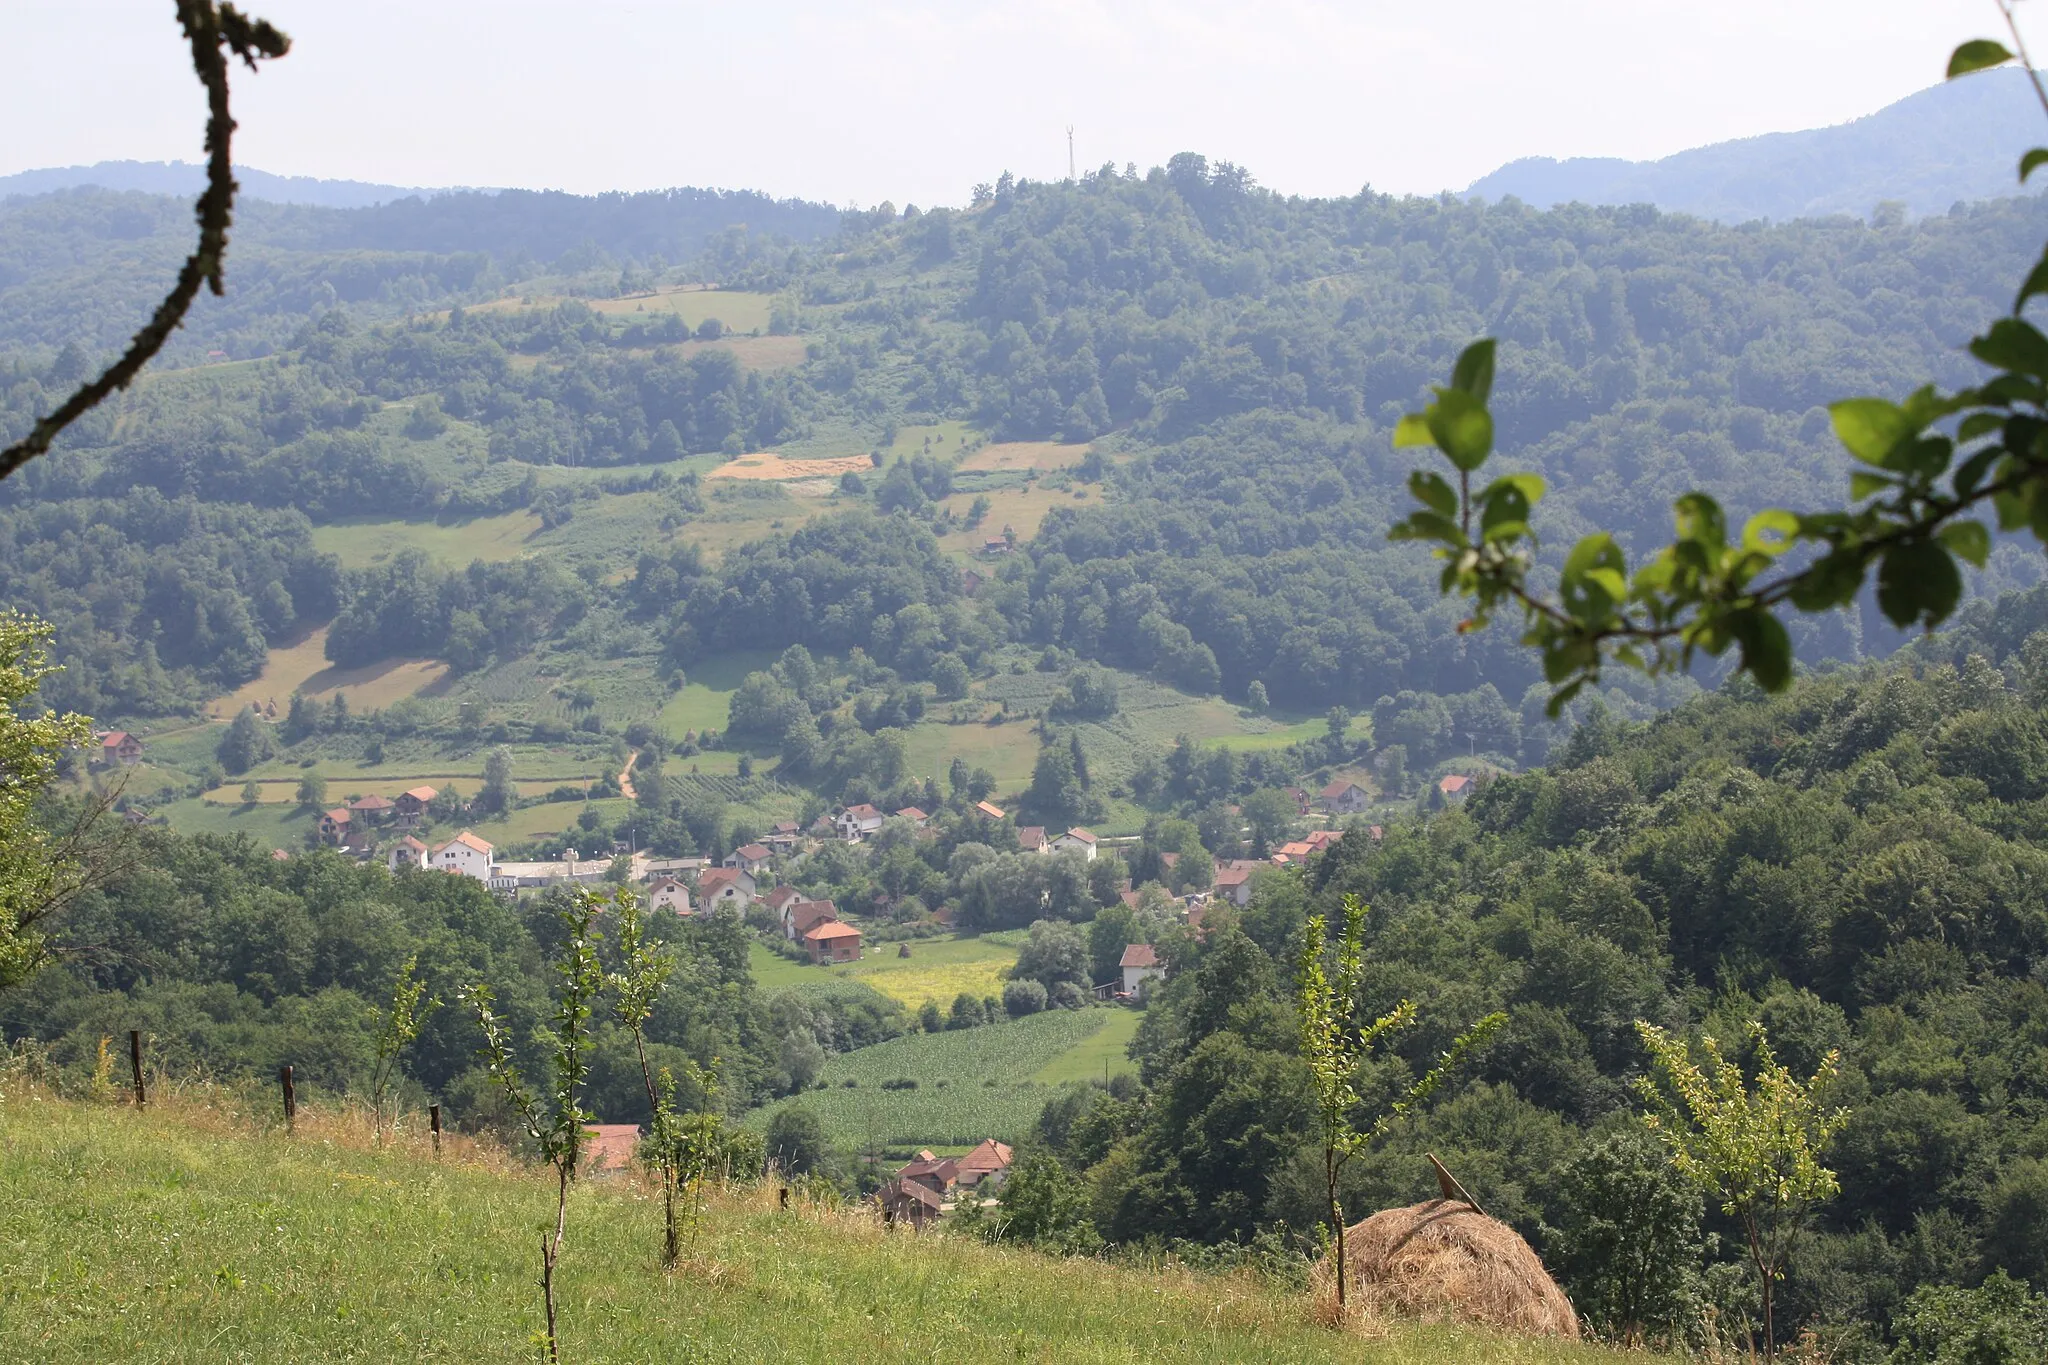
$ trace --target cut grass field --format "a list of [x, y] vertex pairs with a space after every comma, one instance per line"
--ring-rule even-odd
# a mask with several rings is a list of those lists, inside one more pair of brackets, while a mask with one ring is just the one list
[[1137, 1066], [1127, 1055], [1127, 1049], [1136, 1035], [1143, 1014], [1135, 1009], [1119, 1008], [1096, 1012], [1107, 1015], [1102, 1027], [1041, 1067], [1032, 1079], [1042, 1085], [1058, 1085], [1107, 1079], [1121, 1073], [1137, 1074]]
[[874, 943], [859, 962], [828, 966], [793, 963], [756, 944], [751, 953], [757, 980], [766, 988], [830, 979], [855, 980], [917, 1011], [929, 999], [945, 1010], [962, 991], [981, 997], [1000, 995], [1007, 970], [1016, 962], [1020, 948], [1004, 939], [988, 936], [966, 936], [914, 940], [909, 958], [899, 957], [897, 943]]
[[498, 563], [516, 558], [531, 549], [529, 542], [543, 530], [540, 517], [524, 509], [504, 514], [443, 522], [432, 518], [405, 519], [351, 518], [314, 527], [312, 535], [316, 549], [336, 555], [347, 568], [363, 568], [383, 563], [402, 550], [416, 549], [447, 565], [461, 568], [476, 560]]
[[999, 489], [985, 494], [953, 493], [942, 504], [963, 522], [976, 496], [986, 496], [991, 505], [980, 525], [971, 529], [951, 533], [939, 538], [940, 548], [958, 556], [976, 553], [986, 540], [999, 536], [1004, 526], [1010, 526], [1021, 541], [1033, 537], [1046, 514], [1055, 506], [1094, 506], [1103, 501], [1099, 487], [1080, 484], [1069, 490], [1057, 490], [1039, 484], [1026, 488]]
[[230, 720], [245, 706], [275, 703], [281, 720], [293, 692], [302, 691], [319, 700], [329, 700], [335, 692], [346, 692], [350, 705], [358, 710], [380, 708], [435, 687], [447, 675], [447, 665], [434, 660], [394, 659], [352, 668], [341, 668], [328, 663], [324, 653], [329, 629], [323, 625], [290, 644], [272, 648], [258, 677], [208, 706], [208, 714], [215, 719]]
[[1000, 442], [986, 445], [967, 456], [957, 467], [964, 471], [999, 471], [1032, 469], [1044, 471], [1066, 468], [1079, 463], [1090, 449], [1090, 443], [1026, 442]]
[[774, 452], [757, 452], [737, 456], [712, 471], [706, 478], [754, 481], [783, 481], [823, 478], [835, 480], [847, 472], [867, 474], [873, 471], [872, 461], [866, 455], [814, 458], [790, 458]]
[[[1107, 1026], [1118, 1010], [1054, 1010], [980, 1027], [914, 1034], [828, 1058], [818, 1077], [824, 1086], [752, 1113], [747, 1125], [763, 1130], [776, 1110], [798, 1105], [816, 1114], [833, 1142], [852, 1147], [974, 1143], [990, 1136], [1012, 1143], [1028, 1134], [1057, 1086], [1036, 1080], [1038, 1073]], [[883, 1089], [883, 1082], [915, 1080], [916, 1088]]]
[[[540, 1319], [534, 1230], [552, 1215], [552, 1191], [541, 1175], [453, 1140], [438, 1162], [415, 1134], [381, 1151], [319, 1110], [303, 1108], [296, 1138], [240, 1115], [166, 1095], [143, 1111], [51, 1100], [10, 1082], [0, 1101], [0, 1358], [50, 1365], [189, 1362], [534, 1361]], [[807, 1203], [778, 1213], [773, 1186], [747, 1185], [714, 1196], [680, 1271], [658, 1269], [660, 1205], [633, 1176], [581, 1182], [572, 1191], [560, 1283], [564, 1359], [577, 1362], [690, 1361], [977, 1365], [994, 1359], [1128, 1365], [1159, 1360], [1379, 1365], [1586, 1365], [1621, 1358], [1589, 1347], [1503, 1337], [1471, 1329], [1402, 1327], [1368, 1338], [1316, 1326], [1303, 1296], [1246, 1275], [1205, 1275], [1054, 1258], [951, 1236], [886, 1230], [870, 1212]]]

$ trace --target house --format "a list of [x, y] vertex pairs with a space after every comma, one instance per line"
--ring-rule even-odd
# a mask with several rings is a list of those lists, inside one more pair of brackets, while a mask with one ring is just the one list
[[803, 899], [803, 895], [795, 888], [786, 884], [779, 884], [760, 899], [770, 913], [780, 919], [789, 905]]
[[1012, 551], [1012, 546], [1007, 538], [1001, 537], [985, 538], [982, 548], [983, 555], [993, 556], [1006, 554]]
[[1119, 963], [1122, 978], [1121, 992], [1134, 997], [1143, 993], [1147, 982], [1164, 977], [1165, 969], [1151, 944], [1132, 944], [1125, 948]]
[[1240, 908], [1248, 904], [1251, 894], [1251, 869], [1247, 867], [1227, 866], [1218, 868], [1215, 873], [1214, 895], [1227, 899]]
[[1317, 850], [1313, 845], [1305, 841], [1289, 841], [1271, 854], [1271, 861], [1277, 864], [1297, 864], [1304, 861]]
[[1305, 789], [1295, 786], [1290, 786], [1283, 789], [1286, 794], [1296, 803], [1298, 814], [1304, 816], [1309, 814], [1312, 804], [1310, 795]]
[[579, 1166], [579, 1172], [594, 1174], [610, 1174], [628, 1169], [636, 1157], [641, 1130], [637, 1124], [586, 1124], [583, 1129], [588, 1139]]
[[763, 841], [771, 850], [782, 853], [793, 852], [800, 840], [802, 832], [799, 825], [792, 821], [777, 822], [765, 837]]
[[765, 870], [771, 858], [770, 849], [758, 843], [750, 843], [741, 846], [730, 852], [722, 862], [726, 868], [737, 868], [756, 878]]
[[[1304, 838], [1302, 842], [1306, 843], [1312, 851], [1319, 852], [1325, 851], [1343, 837], [1343, 832], [1336, 830], [1311, 830]], [[1377, 839], [1379, 827], [1375, 826], [1373, 836]]]
[[144, 752], [142, 742], [129, 732], [116, 730], [101, 735], [99, 740], [98, 761], [102, 766], [132, 766], [141, 761]]
[[1006, 1177], [1013, 1158], [1012, 1148], [991, 1138], [985, 1140], [964, 1156], [958, 1159], [957, 1184], [960, 1188], [991, 1191], [1000, 1187]]
[[434, 851], [429, 865], [440, 870], [457, 873], [488, 883], [493, 871], [494, 846], [469, 831], [464, 830]]
[[1051, 850], [1047, 839], [1045, 828], [1038, 826], [1023, 826], [1018, 829], [1018, 842], [1022, 851], [1032, 853], [1044, 854]]
[[976, 802], [973, 809], [979, 814], [989, 820], [1000, 821], [1006, 818], [1006, 813], [1000, 808], [993, 805], [986, 801]]
[[1093, 861], [1097, 855], [1097, 838], [1089, 831], [1079, 828], [1072, 828], [1051, 840], [1051, 846], [1054, 851], [1081, 851], [1087, 861]]
[[702, 873], [697, 882], [698, 901], [701, 907], [709, 910], [727, 906], [742, 912], [754, 902], [756, 891], [756, 883], [750, 874], [740, 868], [715, 868]]
[[894, 813], [896, 817], [909, 820], [915, 827], [924, 828], [931, 817], [923, 810], [914, 806], [910, 806], [900, 809]]
[[318, 831], [322, 842], [337, 846], [347, 845], [351, 834], [352, 814], [345, 808], [336, 808], [324, 812], [319, 822]]
[[659, 910], [667, 910], [684, 917], [693, 913], [690, 893], [686, 884], [674, 877], [664, 877], [654, 883], [649, 894], [650, 907]]
[[419, 786], [402, 792], [392, 803], [400, 826], [411, 828], [425, 819], [428, 807], [438, 794], [436, 789], [430, 786]]
[[839, 837], [850, 842], [858, 842], [879, 831], [884, 821], [883, 813], [870, 804], [864, 803], [844, 808], [835, 819], [834, 824]]
[[857, 928], [834, 919], [819, 924], [803, 935], [801, 942], [809, 951], [814, 963], [857, 961], [861, 952], [861, 934]]
[[967, 597], [973, 597], [986, 580], [982, 575], [971, 569], [963, 571], [961, 583], [962, 594]]
[[348, 803], [351, 814], [369, 825], [385, 823], [395, 817], [396, 805], [391, 799], [373, 794], [357, 798]]
[[1458, 803], [1464, 801], [1475, 788], [1474, 779], [1465, 775], [1447, 775], [1439, 780], [1437, 784], [1439, 793], [1447, 803]]
[[1340, 814], [1350, 814], [1365, 810], [1370, 803], [1370, 794], [1366, 789], [1349, 779], [1338, 778], [1321, 790], [1320, 798], [1328, 810]]
[[928, 1148], [918, 1151], [916, 1159], [902, 1167], [897, 1174], [896, 1179], [918, 1185], [941, 1199], [953, 1190], [958, 1176], [959, 1159], [953, 1158], [938, 1158]]
[[638, 878], [651, 882], [665, 876], [686, 880], [694, 879], [708, 863], [704, 857], [692, 856], [682, 858], [658, 859], [638, 857], [633, 860]]
[[881, 1209], [885, 1224], [906, 1224], [918, 1230], [939, 1219], [943, 1211], [942, 1197], [919, 1183], [898, 1179], [881, 1186], [874, 1196]]
[[428, 865], [429, 851], [425, 844], [411, 835], [406, 835], [393, 845], [387, 856], [387, 866], [394, 874], [402, 867], [422, 868]]
[[811, 900], [797, 899], [787, 904], [780, 914], [780, 920], [786, 937], [790, 942], [803, 943], [811, 930], [822, 924], [839, 919], [836, 905], [830, 900]]

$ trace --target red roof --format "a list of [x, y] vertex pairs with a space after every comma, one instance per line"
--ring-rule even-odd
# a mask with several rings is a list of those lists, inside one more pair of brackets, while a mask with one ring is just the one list
[[1329, 783], [1320, 793], [1322, 798], [1326, 800], [1333, 800], [1339, 798], [1347, 791], [1359, 785], [1350, 780], [1340, 778]]
[[101, 740], [103, 748], [116, 748], [130, 740], [131, 736], [127, 732], [121, 731], [110, 731]]
[[870, 804], [864, 803], [847, 807], [843, 814], [851, 816], [860, 821], [881, 818], [881, 812]]
[[802, 894], [796, 889], [785, 884], [776, 886], [765, 898], [766, 903], [771, 911], [779, 911], [791, 902], [802, 899]]
[[736, 885], [740, 874], [739, 868], [716, 868], [703, 871], [698, 878], [698, 889], [708, 896], [728, 885]]
[[1084, 829], [1076, 827], [1066, 831], [1062, 838], [1072, 838], [1092, 846], [1098, 842], [1096, 836]]
[[1247, 881], [1250, 876], [1250, 870], [1232, 867], [1218, 868], [1215, 874], [1215, 886], [1232, 886], [1239, 885]]
[[336, 808], [326, 812], [324, 819], [334, 824], [346, 824], [350, 822], [350, 812], [345, 808]]
[[400, 795], [407, 797], [424, 804], [432, 801], [437, 794], [436, 789], [430, 786], [419, 786], [405, 791]]
[[852, 926], [836, 920], [831, 920], [820, 924], [802, 936], [806, 942], [814, 940], [821, 942], [829, 940], [860, 937], [860, 931]]
[[1023, 826], [1018, 829], [1018, 843], [1023, 849], [1035, 851], [1043, 847], [1045, 840], [1045, 828], [1037, 826]]
[[799, 939], [804, 938], [812, 928], [822, 923], [836, 920], [838, 916], [835, 904], [829, 900], [816, 901], [798, 901], [788, 908]]
[[1464, 775], [1450, 775], [1441, 779], [1438, 784], [1440, 790], [1445, 794], [1455, 794], [1464, 790], [1470, 785], [1472, 779]]
[[372, 795], [359, 798], [350, 802], [349, 806], [351, 810], [362, 811], [377, 811], [391, 808], [394, 803], [389, 799], [380, 795]]
[[975, 809], [987, 818], [999, 820], [1005, 818], [1005, 813], [1002, 809], [984, 801], [976, 804]]
[[992, 1138], [986, 1139], [965, 1156], [959, 1159], [959, 1168], [963, 1171], [992, 1171], [1006, 1168], [1012, 1163], [1013, 1151], [1011, 1147]]
[[750, 843], [736, 848], [735, 853], [738, 857], [750, 861], [761, 861], [770, 857], [770, 850], [758, 843]]
[[929, 817], [927, 813], [921, 809], [914, 806], [909, 806], [894, 812], [897, 816], [921, 822]]
[[893, 1199], [907, 1199], [933, 1210], [939, 1210], [943, 1205], [942, 1196], [914, 1180], [900, 1178], [889, 1182], [877, 1191], [876, 1197], [880, 1202], [887, 1203]]
[[1148, 968], [1160, 966], [1154, 946], [1147, 944], [1133, 944], [1126, 947], [1120, 960], [1120, 966], [1124, 968]]

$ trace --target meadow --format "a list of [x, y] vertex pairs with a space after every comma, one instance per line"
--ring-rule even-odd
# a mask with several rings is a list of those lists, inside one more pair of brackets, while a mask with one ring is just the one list
[[402, 550], [418, 550], [449, 566], [465, 566], [473, 561], [504, 562], [526, 553], [542, 530], [541, 518], [527, 509], [500, 514], [452, 520], [428, 518], [406, 519], [352, 518], [313, 527], [313, 542], [320, 551], [336, 555], [345, 567], [361, 568], [383, 563]]
[[[195, 1362], [535, 1361], [540, 1320], [533, 1231], [552, 1213], [552, 1191], [539, 1173], [457, 1137], [438, 1160], [415, 1130], [376, 1150], [360, 1125], [308, 1107], [293, 1138], [231, 1097], [161, 1095], [146, 1109], [58, 1100], [11, 1080], [0, 1099], [0, 1358], [52, 1365]], [[1398, 1326], [1367, 1336], [1317, 1326], [1304, 1296], [1262, 1279], [1053, 1258], [950, 1236], [885, 1229], [870, 1211], [799, 1199], [779, 1213], [772, 1186], [745, 1184], [714, 1195], [678, 1273], [658, 1269], [660, 1204], [630, 1172], [575, 1186], [560, 1280], [563, 1357], [571, 1361], [983, 1362], [1002, 1359], [1135, 1365], [1160, 1359], [1377, 1365], [1560, 1365], [1616, 1358], [1595, 1348], [1503, 1337], [1471, 1329]]]
[[[1054, 1010], [980, 1027], [910, 1035], [828, 1058], [819, 1075], [821, 1087], [749, 1114], [748, 1125], [762, 1130], [777, 1110], [797, 1104], [819, 1116], [832, 1142], [852, 1147], [970, 1144], [992, 1136], [1013, 1143], [1028, 1134], [1057, 1085], [1037, 1080], [1039, 1072], [1094, 1036], [1125, 1011], [1093, 1008], [1078, 1010]], [[915, 1080], [915, 1088], [883, 1089], [883, 1082]]]
[[373, 710], [433, 688], [448, 675], [446, 663], [417, 659], [390, 659], [352, 668], [339, 668], [324, 657], [329, 627], [322, 626], [289, 643], [271, 648], [259, 676], [211, 704], [207, 711], [211, 718], [229, 720], [244, 707], [275, 703], [281, 718], [294, 691], [325, 701], [338, 692], [346, 692], [351, 707]]
[[857, 981], [902, 1003], [913, 1012], [930, 1000], [945, 1010], [962, 991], [981, 997], [1000, 994], [1008, 970], [1017, 960], [1020, 946], [1013, 933], [912, 940], [908, 959], [898, 955], [899, 944], [872, 943], [861, 961], [826, 967], [791, 962], [756, 944], [752, 953], [757, 980], [765, 987], [838, 979]]

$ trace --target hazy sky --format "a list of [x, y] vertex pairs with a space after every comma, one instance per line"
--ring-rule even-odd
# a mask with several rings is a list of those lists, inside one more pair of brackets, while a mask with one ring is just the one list
[[[722, 4], [609, 0], [247, 0], [296, 39], [290, 57], [236, 83], [240, 159], [270, 171], [413, 185], [503, 185], [590, 191], [688, 184], [754, 188], [840, 203], [963, 203], [972, 184], [1008, 169], [1032, 179], [1063, 176], [1070, 123], [1080, 166], [1160, 163], [1181, 149], [1239, 162], [1276, 190], [1313, 194], [1454, 189], [1522, 155], [1654, 157], [1715, 140], [1843, 122], [1936, 82], [1955, 41], [2000, 32], [1992, 0], [1249, 0], [725, 0]], [[170, 0], [0, 0], [0, 173], [110, 159], [199, 160], [203, 97], [185, 65]]]

